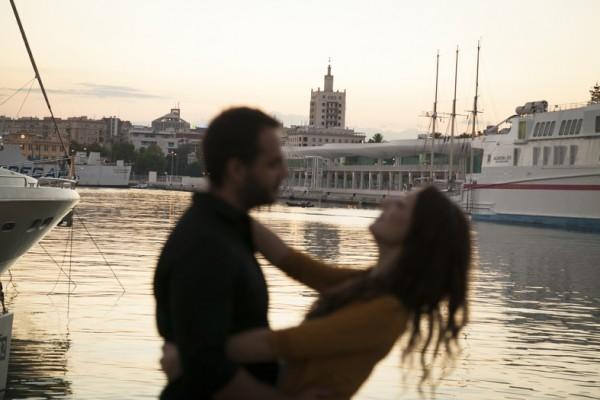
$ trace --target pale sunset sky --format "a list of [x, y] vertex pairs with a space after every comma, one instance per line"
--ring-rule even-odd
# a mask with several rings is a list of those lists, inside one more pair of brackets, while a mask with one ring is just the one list
[[[253, 105], [279, 117], [286, 125], [307, 123], [311, 88], [323, 87], [323, 76], [331, 56], [335, 89], [347, 90], [346, 126], [368, 133], [383, 132], [386, 139], [408, 138], [428, 128], [429, 121], [421, 116], [433, 106], [436, 50], [440, 51], [439, 111], [450, 112], [452, 98], [455, 48], [459, 45], [458, 113], [471, 109], [473, 103], [477, 39], [481, 41], [480, 94], [481, 124], [496, 123], [510, 115], [516, 106], [529, 101], [546, 99], [551, 105], [589, 100], [589, 88], [600, 79], [600, 0], [454, 1], [311, 1], [262, 0], [258, 1], [110, 0], [16, 0], [17, 6], [56, 116], [63, 117], [87, 115], [96, 118], [112, 115], [144, 125], [180, 104], [183, 119], [202, 127], [221, 110], [232, 105]], [[35, 77], [8, 0], [0, 2], [0, 102]], [[0, 106], [0, 116], [48, 116], [36, 84], [24, 103], [27, 89]], [[439, 130], [447, 132], [445, 120]], [[459, 117], [460, 126], [466, 117]]]

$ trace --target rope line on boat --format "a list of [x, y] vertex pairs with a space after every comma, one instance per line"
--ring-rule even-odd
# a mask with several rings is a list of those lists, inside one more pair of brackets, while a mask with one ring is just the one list
[[[63, 250], [63, 254], [62, 258], [59, 269], [60, 268], [61, 268], [61, 270], [65, 263], [66, 256], [68, 252], [70, 241], [68, 238], [65, 242], [65, 249]], [[52, 289], [47, 293], [48, 295], [54, 293], [54, 291], [59, 281], [60, 277], [60, 271], [58, 275]], [[63, 269], [63, 273], [67, 276], [69, 276], [65, 273]], [[71, 224], [71, 229], [73, 229], [73, 227]]]
[[76, 288], [77, 284], [71, 279], [70, 275], [65, 272], [61, 265], [58, 264], [58, 263], [51, 254], [41, 242], [39, 244], [40, 246], [45, 252], [51, 260], [57, 267], [59, 270], [59, 275], [58, 275], [54, 285], [50, 292], [47, 294], [53, 293], [59, 280], [60, 274], [61, 273], [67, 278], [69, 283], [73, 283], [73, 284]]
[[123, 291], [123, 292], [127, 291], [123, 285], [116, 274], [114, 270], [110, 264], [102, 251], [94, 238], [91, 234], [84, 222], [82, 218], [77, 215], [78, 214], [74, 212], [74, 215], [76, 215], [78, 220], [84, 228], [90, 238], [98, 251], [102, 257], [104, 259], [105, 263], [112, 273], [115, 279], [119, 284]]
[[4, 105], [7, 102], [18, 93], [22, 90], [28, 85], [29, 85], [36, 80], [36, 77], [34, 77], [26, 83], [20, 88], [16, 90], [10, 95], [6, 98], [0, 102], [0, 106]]
[[34, 82], [35, 81], [32, 81], [26, 94], [16, 114], [16, 118], [19, 118], [20, 112], [21, 114], [22, 109], [26, 102], [29, 96], [33, 86]]

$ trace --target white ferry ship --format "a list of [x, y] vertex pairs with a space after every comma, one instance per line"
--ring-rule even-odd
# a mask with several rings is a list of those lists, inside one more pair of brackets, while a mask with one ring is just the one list
[[[433, 145], [428, 138], [377, 143], [348, 144], [338, 143], [312, 147], [286, 147], [285, 151], [289, 159], [290, 174], [283, 188], [283, 197], [310, 200], [324, 200], [363, 203], [378, 203], [384, 198], [398, 195], [414, 186], [432, 182], [453, 190], [450, 194], [476, 219], [546, 225], [560, 227], [600, 231], [600, 103], [568, 107], [556, 107], [549, 112], [547, 102], [531, 102], [517, 109], [517, 114], [504, 121], [509, 127], [499, 129], [502, 125], [488, 129], [475, 139], [455, 139], [451, 146], [448, 138], [436, 139]], [[452, 180], [449, 175], [449, 156], [451, 152], [453, 156]], [[430, 155], [432, 147], [434, 156], [433, 168]], [[472, 157], [473, 173], [469, 172]]]
[[[75, 176], [78, 186], [117, 187], [127, 187], [129, 183], [132, 166], [126, 164], [120, 160], [115, 163], [108, 163], [103, 160], [98, 152], [90, 152], [89, 155], [85, 152], [77, 152], [75, 155]], [[5, 144], [0, 147], [0, 165], [9, 170], [36, 178], [43, 177], [66, 177], [68, 173], [65, 162], [46, 160], [29, 160], [21, 154], [19, 146], [15, 144]]]
[[517, 109], [517, 114], [507, 120], [511, 127], [501, 130], [489, 130], [474, 141], [473, 147], [482, 150], [483, 158], [480, 173], [468, 174], [461, 197], [462, 203], [476, 218], [498, 221], [517, 222], [600, 230], [600, 104], [574, 105], [570, 107], [558, 107], [549, 112], [547, 101], [529, 103]]

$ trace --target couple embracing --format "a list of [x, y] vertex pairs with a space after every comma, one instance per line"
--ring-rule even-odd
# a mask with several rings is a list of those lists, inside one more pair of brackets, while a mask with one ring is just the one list
[[[158, 329], [165, 341], [161, 363], [169, 381], [161, 395], [162, 399], [350, 399], [367, 379], [376, 364], [386, 356], [401, 336], [408, 336], [403, 352], [420, 351], [423, 360], [428, 347], [447, 357], [467, 321], [467, 298], [471, 251], [470, 225], [460, 209], [434, 187], [425, 187], [384, 203], [381, 214], [369, 228], [379, 249], [377, 264], [367, 269], [340, 268], [324, 260], [317, 260], [290, 247], [269, 229], [251, 218], [248, 213], [253, 207], [274, 203], [279, 186], [288, 174], [279, 141], [280, 123], [257, 109], [235, 108], [223, 112], [210, 123], [203, 144], [204, 159], [210, 182], [209, 192], [195, 194], [192, 204], [175, 227], [164, 247], [155, 273], [154, 288]], [[269, 295], [263, 273], [255, 257], [259, 251], [269, 262], [292, 278], [316, 291], [319, 296], [300, 325], [282, 330], [270, 330], [268, 319]]]

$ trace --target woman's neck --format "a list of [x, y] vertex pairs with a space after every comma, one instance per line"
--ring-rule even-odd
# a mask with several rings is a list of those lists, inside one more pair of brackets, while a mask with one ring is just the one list
[[379, 247], [379, 256], [377, 264], [373, 270], [373, 274], [376, 275], [384, 274], [396, 267], [396, 265], [400, 257], [402, 251], [400, 247], [396, 245], [394, 246], [388, 246], [380, 244]]

